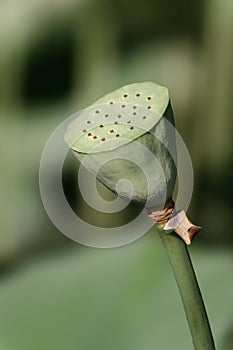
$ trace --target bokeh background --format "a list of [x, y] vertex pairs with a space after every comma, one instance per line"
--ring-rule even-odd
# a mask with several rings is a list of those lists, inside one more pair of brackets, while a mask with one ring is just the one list
[[[85, 247], [71, 241], [56, 230], [45, 213], [40, 197], [38, 183], [38, 171], [41, 154], [46, 141], [56, 126], [71, 114], [93, 102], [104, 94], [125, 84], [150, 80], [168, 86], [176, 119], [176, 126], [186, 143], [192, 158], [195, 175], [195, 188], [188, 215], [203, 228], [190, 250], [206, 302], [218, 349], [233, 350], [233, 282], [232, 185], [233, 39], [233, 3], [229, 0], [184, 1], [138, 0], [56, 0], [0, 0], [0, 104], [1, 190], [0, 200], [1, 216], [0, 243], [0, 350], [78, 349], [83, 350], [178, 349], [192, 349], [192, 344], [181, 303], [171, 271], [156, 232], [152, 230], [136, 242], [124, 247], [104, 250]], [[82, 200], [76, 185], [77, 163], [70, 154], [64, 166], [64, 188], [71, 205], [87, 220], [98, 225], [118, 225], [130, 219], [138, 210], [131, 206], [118, 216], [108, 216], [92, 211]], [[110, 198], [108, 191], [100, 189], [106, 198]]]

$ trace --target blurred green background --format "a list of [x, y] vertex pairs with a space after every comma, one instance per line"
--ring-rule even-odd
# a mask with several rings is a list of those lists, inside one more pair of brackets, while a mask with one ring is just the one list
[[[190, 249], [211, 320], [218, 350], [233, 350], [233, 268], [232, 249], [233, 245], [232, 224], [232, 183], [233, 39], [233, 3], [229, 0], [184, 1], [138, 0], [56, 0], [0, 0], [0, 93], [1, 193], [0, 197], [1, 219], [0, 244], [0, 350], [78, 349], [82, 350], [97, 349], [147, 349], [193, 349], [180, 299], [161, 243], [153, 230], [137, 241], [127, 246], [108, 250], [83, 247], [69, 240], [56, 230], [45, 213], [40, 197], [38, 183], [38, 171], [41, 154], [46, 141], [56, 126], [68, 116], [93, 102], [104, 94], [125, 84], [150, 80], [169, 87], [177, 127], [190, 152], [195, 172], [195, 185], [189, 216], [204, 228]], [[121, 224], [134, 215], [137, 209], [131, 206], [120, 215], [112, 217], [95, 212], [84, 204], [76, 187], [77, 164], [71, 155], [67, 160], [63, 176], [65, 192], [73, 207], [91, 222], [100, 225]]]

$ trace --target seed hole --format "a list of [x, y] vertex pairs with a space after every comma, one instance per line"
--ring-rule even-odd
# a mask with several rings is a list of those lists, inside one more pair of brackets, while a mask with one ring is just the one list
[[147, 99], [149, 101], [153, 98], [150, 96], [148, 96]]
[[88, 132], [88, 136], [91, 136], [93, 134], [89, 133]]
[[123, 108], [125, 108], [127, 106], [123, 104], [123, 105], [120, 106]]
[[81, 131], [84, 133], [86, 133], [87, 130], [85, 129]]
[[143, 116], [144, 121], [147, 117], [145, 116]]
[[101, 141], [105, 141], [105, 138], [102, 138]]
[[122, 116], [123, 115], [118, 115], [117, 118], [121, 118]]
[[133, 130], [134, 129], [133, 125], [131, 128], [130, 126], [130, 130]]
[[108, 116], [109, 118], [109, 114], [105, 114], [106, 119]]
[[118, 121], [115, 121], [114, 124], [117, 125], [118, 123]]
[[123, 96], [124, 98], [128, 97], [128, 94], [124, 94]]
[[119, 137], [121, 135], [117, 134], [116, 133], [116, 137]]
[[110, 133], [113, 133], [114, 132], [113, 128], [111, 131], [110, 129]]
[[101, 112], [98, 110], [95, 111], [96, 115], [97, 114]]
[[138, 113], [134, 112], [133, 115], [136, 115]]
[[137, 109], [137, 106], [133, 106], [133, 109]]
[[97, 139], [97, 138], [96, 134], [94, 137], [93, 135], [93, 139]]
[[101, 125], [98, 126], [101, 128], [103, 128], [105, 126], [101, 124]]
[[109, 103], [111, 106], [114, 102], [115, 101], [110, 101]]
[[90, 124], [92, 122], [89, 120], [88, 119], [87, 124]]
[[151, 109], [153, 107], [149, 106], [148, 105], [147, 109]]
[[127, 123], [130, 124], [131, 122], [132, 121], [128, 120]]
[[140, 95], [140, 93], [138, 93], [137, 92], [136, 97], [139, 97]]

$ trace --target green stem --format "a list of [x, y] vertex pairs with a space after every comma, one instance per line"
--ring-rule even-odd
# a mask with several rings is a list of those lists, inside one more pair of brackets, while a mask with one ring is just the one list
[[214, 342], [204, 304], [192, 264], [186, 244], [177, 236], [173, 234], [168, 234], [163, 231], [161, 227], [157, 227], [159, 232], [160, 237], [164, 245], [168, 255], [170, 263], [172, 267], [184, 307], [192, 338], [195, 350], [215, 350]]

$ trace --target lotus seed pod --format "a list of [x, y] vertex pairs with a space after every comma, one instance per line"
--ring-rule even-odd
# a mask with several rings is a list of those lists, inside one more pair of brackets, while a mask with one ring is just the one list
[[[174, 189], [176, 177], [176, 169], [174, 161], [168, 149], [175, 149], [175, 136], [169, 127], [169, 122], [174, 125], [174, 119], [167, 88], [163, 87], [151, 82], [130, 84], [114, 91], [95, 102], [94, 104], [80, 112], [76, 119], [69, 126], [65, 135], [65, 140], [72, 149], [76, 157], [81, 161], [90, 173], [97, 174], [97, 179], [108, 188], [123, 198], [149, 208], [163, 208], [167, 199], [171, 197]], [[130, 181], [132, 187], [126, 182], [121, 179], [126, 179]]]

